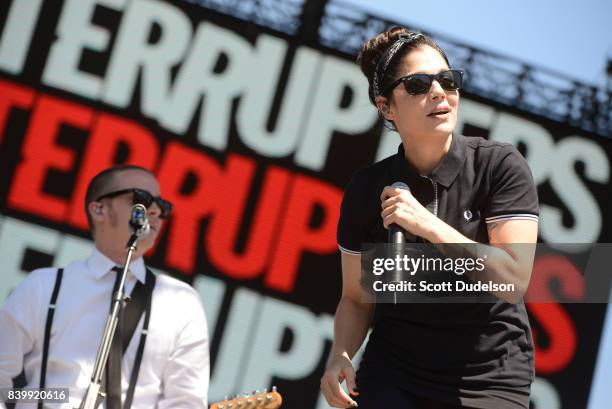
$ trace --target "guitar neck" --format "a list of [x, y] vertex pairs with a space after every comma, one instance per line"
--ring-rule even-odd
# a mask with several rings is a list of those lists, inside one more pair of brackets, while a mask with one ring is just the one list
[[263, 393], [256, 392], [250, 395], [241, 395], [237, 396], [232, 399], [225, 399], [222, 401], [216, 402], [210, 405], [210, 409], [278, 409], [282, 403], [282, 398], [274, 386], [271, 392], [264, 391]]

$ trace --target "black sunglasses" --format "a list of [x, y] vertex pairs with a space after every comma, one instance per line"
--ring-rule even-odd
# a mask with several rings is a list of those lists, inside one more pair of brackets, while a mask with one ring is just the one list
[[171, 202], [163, 199], [159, 196], [156, 197], [147, 191], [142, 189], [134, 188], [130, 188], [111, 192], [102, 195], [95, 201], [100, 201], [106, 198], [113, 198], [128, 193], [133, 193], [133, 204], [141, 204], [148, 208], [155, 202], [161, 210], [160, 218], [167, 218], [170, 216], [173, 206]]
[[462, 85], [463, 75], [463, 71], [459, 70], [448, 70], [435, 74], [423, 74], [421, 73], [409, 75], [399, 78], [387, 87], [384, 93], [388, 93], [399, 84], [403, 83], [407, 93], [413, 95], [426, 94], [432, 86], [433, 80], [437, 80], [443, 89], [449, 91], [459, 90]]

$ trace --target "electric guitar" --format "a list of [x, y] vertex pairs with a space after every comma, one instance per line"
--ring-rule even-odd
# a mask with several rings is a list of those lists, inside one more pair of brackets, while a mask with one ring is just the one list
[[250, 395], [238, 395], [232, 399], [225, 398], [224, 400], [211, 404], [210, 409], [278, 409], [282, 403], [282, 396], [277, 392], [276, 387], [273, 387], [272, 392], [267, 392], [265, 388], [262, 394], [257, 391]]

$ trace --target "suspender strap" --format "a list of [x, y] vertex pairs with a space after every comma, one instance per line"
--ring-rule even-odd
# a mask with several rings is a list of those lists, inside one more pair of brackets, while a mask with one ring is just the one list
[[[123, 408], [129, 409], [132, 403], [139, 371], [143, 357], [151, 313], [152, 296], [156, 281], [156, 277], [152, 271], [147, 268], [147, 273], [144, 286], [139, 282], [137, 282], [132, 292], [131, 302], [126, 307], [124, 313], [124, 319], [125, 331], [123, 331], [122, 348], [124, 354], [134, 333], [141, 316], [145, 313], [143, 322], [143, 326], [135, 359], [133, 368], [131, 374], [129, 386]], [[40, 389], [44, 388], [45, 384], [50, 336], [55, 309], [56, 302], [59, 292], [63, 275], [63, 269], [59, 268], [57, 274], [55, 284], [49, 306], [45, 328], [40, 381]], [[38, 409], [43, 409], [42, 402], [38, 401]]]
[[[128, 389], [123, 407], [125, 409], [130, 409], [133, 399], [138, 375], [144, 352], [151, 313], [152, 296], [156, 281], [156, 277], [148, 267], [144, 286], [138, 286], [142, 290], [134, 289], [132, 299], [125, 312], [124, 321], [126, 330], [125, 332], [129, 334], [129, 338], [124, 337], [123, 342], [123, 353], [126, 350], [132, 335], [143, 311], [145, 312], [142, 330], [137, 351], [132, 370]], [[140, 312], [132, 314], [134, 310]]]
[[[49, 350], [50, 336], [56, 303], [63, 276], [63, 268], [58, 268], [55, 283], [48, 309], [45, 327], [42, 356], [42, 363], [40, 379], [40, 387], [41, 389], [45, 387], [48, 355]], [[38, 409], [42, 409], [43, 405], [42, 401], [38, 401]]]

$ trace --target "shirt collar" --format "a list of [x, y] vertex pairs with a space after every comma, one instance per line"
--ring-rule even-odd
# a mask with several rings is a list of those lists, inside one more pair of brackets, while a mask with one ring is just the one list
[[[95, 279], [100, 279], [108, 273], [111, 269], [117, 265], [114, 261], [107, 257], [96, 248], [95, 247], [86, 262], [89, 271]], [[138, 259], [132, 261], [129, 266], [128, 273], [130, 274], [143, 283], [145, 282], [146, 270], [143, 258], [139, 257]]]
[[[451, 143], [449, 150], [440, 163], [432, 172], [428, 177], [447, 188], [452, 184], [461, 170], [466, 159], [466, 155], [465, 151], [467, 142], [465, 136], [453, 134]], [[398, 148], [398, 152], [394, 161], [393, 167], [396, 174], [401, 175], [408, 178], [418, 176], [418, 172], [411, 165], [406, 159], [404, 155], [404, 148], [401, 143]]]

